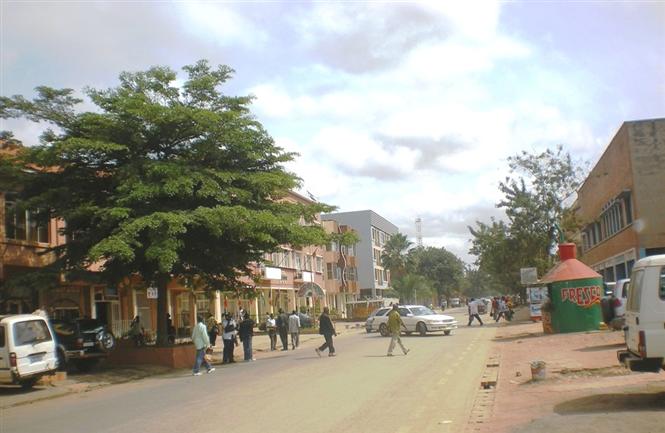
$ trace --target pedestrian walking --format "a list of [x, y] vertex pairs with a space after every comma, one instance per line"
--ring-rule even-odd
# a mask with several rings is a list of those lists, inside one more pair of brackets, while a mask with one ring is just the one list
[[214, 347], [216, 344], [216, 339], [219, 334], [219, 325], [213, 315], [209, 315], [207, 322], [206, 320], [207, 331], [210, 341], [210, 345]]
[[291, 336], [292, 350], [295, 350], [299, 345], [299, 330], [301, 325], [299, 316], [294, 309], [288, 319], [288, 330]]
[[279, 313], [276, 319], [276, 324], [277, 328], [283, 348], [282, 347], [283, 352], [288, 350], [288, 315], [280, 308], [278, 311]]
[[503, 298], [499, 298], [497, 302], [498, 308], [498, 312], [495, 321], [498, 322], [501, 318], [502, 317], [507, 320], [508, 320], [507, 316], [508, 310], [507, 304]]
[[324, 306], [323, 312], [319, 318], [319, 334], [323, 335], [325, 340], [324, 344], [314, 350], [320, 358], [321, 352], [328, 349], [328, 356], [331, 357], [336, 356], [334, 347], [333, 342], [333, 336], [337, 336], [334, 325], [331, 320], [329, 316], [329, 308]]
[[223, 351], [222, 364], [230, 363], [234, 363], [234, 347], [236, 343], [236, 332], [237, 326], [235, 321], [232, 317], [231, 313], [226, 313], [225, 318], [222, 322], [222, 327]]
[[194, 327], [191, 338], [196, 350], [196, 355], [193, 370], [193, 376], [201, 376], [200, 369], [202, 363], [206, 368], [208, 373], [215, 371], [215, 368], [211, 366], [209, 362], [205, 359], [206, 351], [210, 346], [209, 338], [206, 327], [201, 316], [197, 316], [197, 325]]
[[399, 312], [399, 308], [398, 304], [394, 304], [391, 311], [388, 316], [388, 329], [391, 335], [391, 340], [389, 345], [388, 350], [387, 356], [393, 356], [392, 353], [397, 342], [405, 355], [407, 355], [410, 349], [405, 348], [401, 340], [400, 332], [402, 327], [407, 330], [406, 326], [402, 320]]
[[266, 323], [266, 328], [270, 341], [270, 350], [272, 351], [276, 350], [277, 337], [277, 333], [276, 322], [274, 317], [272, 313], [267, 314]]
[[466, 326], [471, 326], [472, 322], [473, 322], [474, 318], [477, 319], [481, 326], [484, 326], [479, 314], [478, 303], [478, 302], [482, 302], [482, 299], [477, 301], [473, 298], [472, 297], [468, 305], [468, 310], [469, 318], [468, 325]]
[[252, 355], [253, 353], [252, 349], [253, 329], [255, 325], [254, 321], [250, 317], [249, 313], [245, 312], [244, 319], [240, 322], [238, 331], [239, 337], [243, 345], [244, 361], [250, 361], [254, 360]]

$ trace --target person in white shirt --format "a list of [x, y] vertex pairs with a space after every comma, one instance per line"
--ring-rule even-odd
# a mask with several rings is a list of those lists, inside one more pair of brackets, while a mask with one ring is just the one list
[[203, 321], [203, 318], [199, 316], [197, 319], [197, 325], [194, 327], [191, 338], [196, 350], [196, 354], [195, 363], [193, 369], [193, 376], [201, 376], [200, 369], [201, 363], [206, 367], [208, 374], [215, 370], [205, 358], [205, 353], [210, 345], [209, 337], [208, 335], [206, 326]]
[[292, 350], [295, 350], [299, 345], [299, 329], [301, 325], [299, 316], [294, 309], [288, 319], [288, 326], [291, 337], [292, 346]]
[[266, 324], [266, 329], [268, 333], [270, 340], [270, 350], [272, 351], [276, 350], [277, 336], [276, 321], [272, 313], [267, 315]]
[[474, 318], [477, 319], [481, 326], [483, 326], [483, 323], [480, 317], [477, 302], [482, 302], [482, 300], [480, 300], [476, 301], [473, 297], [468, 305], [469, 315], [469, 319], [468, 326], [471, 326], [472, 323]]
[[223, 351], [222, 364], [230, 363], [234, 363], [234, 348], [237, 343], [236, 339], [237, 327], [236, 321], [232, 317], [231, 313], [227, 312], [223, 321], [222, 322], [222, 327]]

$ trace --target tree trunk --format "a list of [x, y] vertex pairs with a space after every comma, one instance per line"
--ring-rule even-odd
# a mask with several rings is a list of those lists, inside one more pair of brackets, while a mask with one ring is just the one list
[[169, 274], [160, 274], [157, 279], [158, 298], [157, 301], [157, 334], [156, 345], [161, 347], [169, 345], [168, 339], [167, 318], [168, 311], [167, 298], [167, 285], [170, 278]]

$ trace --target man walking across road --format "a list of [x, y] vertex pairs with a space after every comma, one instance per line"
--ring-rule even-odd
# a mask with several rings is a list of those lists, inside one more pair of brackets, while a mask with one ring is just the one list
[[482, 300], [477, 301], [473, 298], [471, 298], [471, 300], [468, 305], [469, 319], [468, 326], [471, 326], [472, 323], [474, 318], [475, 318], [479, 321], [481, 326], [483, 326], [483, 323], [480, 317], [479, 312], [478, 306], [477, 302], [482, 302]]
[[407, 355], [410, 350], [405, 348], [401, 340], [400, 333], [402, 327], [407, 330], [406, 326], [402, 320], [399, 312], [399, 308], [397, 304], [393, 304], [392, 309], [388, 316], [388, 329], [391, 335], [391, 340], [389, 345], [388, 350], [387, 356], [393, 356], [392, 352], [393, 352], [396, 342], [400, 346], [404, 354]]
[[299, 345], [299, 329], [301, 325], [299, 316], [294, 309], [288, 319], [288, 329], [291, 336], [292, 350], [295, 350]]
[[279, 313], [276, 320], [277, 331], [278, 331], [283, 348], [283, 352], [288, 350], [288, 315], [280, 308], [278, 311]]
[[333, 336], [337, 335], [332, 321], [329, 316], [329, 308], [325, 306], [323, 312], [319, 318], [319, 334], [323, 335], [325, 340], [324, 344], [314, 350], [320, 358], [322, 352], [327, 348], [329, 352], [328, 355], [330, 357], [336, 356], [335, 351], [333, 344]]
[[196, 356], [193, 371], [193, 376], [201, 376], [200, 367], [202, 363], [206, 367], [208, 374], [215, 370], [205, 358], [206, 351], [210, 345], [209, 337], [207, 331], [206, 325], [205, 325], [201, 316], [197, 317], [197, 318], [197, 324], [194, 328], [191, 336], [196, 350]]

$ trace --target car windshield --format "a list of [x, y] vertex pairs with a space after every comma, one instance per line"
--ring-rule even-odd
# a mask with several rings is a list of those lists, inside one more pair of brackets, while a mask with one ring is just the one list
[[430, 309], [426, 307], [422, 306], [417, 306], [419, 307], [410, 307], [410, 310], [414, 316], [418, 316], [435, 315], [436, 313]]

